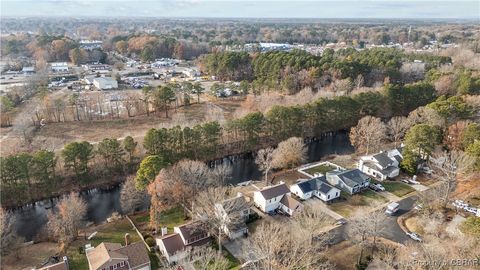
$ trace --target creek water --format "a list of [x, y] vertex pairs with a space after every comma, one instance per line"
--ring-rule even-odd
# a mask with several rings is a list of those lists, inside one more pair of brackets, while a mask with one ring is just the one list
[[[16, 217], [16, 221], [17, 233], [28, 241], [32, 240], [42, 229], [47, 222], [47, 212], [54, 207], [59, 198], [53, 198], [49, 200], [39, 201], [35, 203], [14, 209], [13, 212]], [[120, 212], [120, 185], [109, 189], [94, 189], [86, 191], [80, 193], [81, 197], [87, 202], [87, 221], [95, 223], [99, 223], [103, 222], [115, 211]], [[308, 162], [313, 162], [318, 161], [326, 156], [334, 154], [346, 154], [354, 152], [349, 140], [347, 132], [342, 131], [325, 135], [320, 138], [315, 138], [307, 141], [308, 149]], [[210, 162], [211, 167], [223, 163], [232, 166], [231, 178], [229, 177], [229, 184], [235, 184], [251, 180], [261, 180], [262, 174], [255, 163], [252, 153], [242, 155], [225, 157], [221, 159]], [[147, 199], [142, 207], [142, 210], [147, 209], [149, 204]]]

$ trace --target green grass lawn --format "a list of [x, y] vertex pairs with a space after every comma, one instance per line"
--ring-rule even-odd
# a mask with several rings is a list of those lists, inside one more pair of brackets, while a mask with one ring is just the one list
[[[169, 232], [173, 232], [173, 227], [183, 224], [186, 222], [184, 210], [181, 206], [178, 206], [162, 212], [160, 216], [159, 227], [167, 227]], [[142, 231], [147, 230], [148, 224], [150, 221], [150, 216], [148, 211], [144, 213], [136, 214], [131, 217], [136, 226]]]
[[87, 260], [84, 252], [80, 253], [79, 251], [79, 247], [84, 247], [86, 243], [91, 243], [94, 248], [99, 244], [103, 242], [107, 242], [118, 243], [124, 245], [124, 238], [126, 233], [129, 233], [131, 243], [136, 242], [141, 240], [140, 237], [133, 228], [130, 223], [127, 219], [122, 219], [117, 221], [110, 223], [100, 225], [95, 228], [95, 231], [98, 233], [90, 240], [85, 240], [84, 235], [80, 235], [76, 241], [71, 244], [67, 250], [67, 255], [69, 259], [70, 265], [70, 269], [74, 269], [85, 270], [89, 269]]
[[380, 183], [383, 185], [387, 191], [399, 197], [401, 197], [405, 195], [414, 191], [416, 190], [410, 186], [409, 185], [402, 182], [390, 181], [385, 181]]
[[304, 170], [305, 172], [311, 175], [313, 175], [316, 173], [320, 173], [324, 175], [329, 171], [335, 170], [336, 168], [332, 166], [324, 164], [320, 165], [310, 168], [306, 170]]
[[347, 218], [351, 216], [354, 211], [360, 207], [367, 207], [377, 202], [385, 203], [389, 201], [387, 199], [376, 192], [372, 190], [365, 190], [360, 193], [355, 195], [351, 195], [342, 191], [341, 196], [344, 200], [336, 201], [329, 205], [330, 209]]

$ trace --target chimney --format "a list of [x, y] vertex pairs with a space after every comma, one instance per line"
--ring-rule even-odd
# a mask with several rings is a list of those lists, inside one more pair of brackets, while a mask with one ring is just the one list
[[127, 246], [131, 243], [129, 243], [130, 241], [130, 237], [129, 233], [126, 233], [125, 236], [125, 246]]
[[167, 234], [168, 232], [168, 228], [166, 227], [162, 227], [161, 230], [161, 235], [163, 236]]

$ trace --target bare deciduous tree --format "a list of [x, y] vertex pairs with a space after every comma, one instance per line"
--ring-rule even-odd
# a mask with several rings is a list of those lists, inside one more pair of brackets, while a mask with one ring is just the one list
[[64, 250], [70, 242], [76, 239], [82, 220], [87, 212], [87, 206], [84, 200], [74, 193], [72, 193], [62, 198], [58, 203], [56, 211], [52, 211], [48, 213], [48, 220], [47, 227], [53, 236], [61, 245]]
[[454, 191], [456, 187], [458, 174], [467, 172], [471, 168], [475, 161], [470, 156], [465, 153], [461, 151], [454, 150], [449, 152], [437, 152], [432, 155], [429, 161], [429, 164], [433, 171], [436, 178], [443, 182], [447, 190], [443, 198], [443, 206], [445, 207], [449, 200], [450, 193]]
[[195, 200], [195, 212], [200, 219], [208, 224], [211, 229], [212, 227], [211, 233], [217, 237], [220, 254], [222, 251], [222, 236], [223, 238], [225, 228], [232, 228], [245, 222], [245, 218], [242, 214], [243, 210], [247, 209], [250, 207], [243, 197], [232, 197], [232, 192], [230, 188], [221, 186], [222, 187], [212, 187], [198, 194]]
[[273, 152], [272, 163], [272, 167], [280, 169], [281, 168], [291, 168], [298, 165], [303, 163], [307, 158], [307, 149], [302, 138], [296, 137], [292, 137], [288, 139], [279, 143], [277, 148]]
[[[382, 211], [367, 212], [369, 213], [359, 212], [352, 218], [347, 231], [348, 234], [352, 240], [360, 245], [361, 249], [360, 255], [358, 259], [358, 263], [360, 263], [362, 258], [365, 247], [371, 244], [372, 246], [372, 251], [375, 251], [377, 242], [377, 238], [382, 234], [385, 228], [384, 223], [386, 216]], [[370, 243], [370, 239], [374, 240]]]
[[255, 159], [255, 163], [258, 165], [260, 170], [263, 171], [265, 178], [265, 183], [268, 184], [268, 174], [272, 167], [274, 149], [270, 147], [268, 148], [259, 150]]
[[142, 205], [142, 203], [145, 199], [146, 195], [144, 190], [140, 190], [136, 189], [135, 185], [136, 181], [135, 182], [135, 177], [129, 176], [123, 185], [120, 194], [120, 199], [121, 207], [125, 215], [126, 214], [133, 214], [136, 209]]
[[268, 223], [262, 223], [248, 240], [247, 244], [243, 252], [248, 261], [248, 265], [249, 269], [285, 270], [288, 269], [334, 269], [332, 265], [327, 261], [324, 255], [325, 247], [325, 234], [317, 235], [318, 227], [313, 233], [310, 226], [302, 226], [302, 224], [314, 224], [318, 213], [313, 214], [308, 212], [308, 209], [303, 209], [308, 213], [302, 216], [298, 221], [292, 220], [293, 228], [284, 224], [276, 222]]
[[[1, 255], [3, 256], [8, 254], [11, 252], [15, 252], [20, 246], [24, 239], [18, 236], [16, 232], [16, 219], [12, 212], [7, 211], [0, 207], [0, 238], [1, 236], [0, 245]], [[17, 259], [19, 255], [17, 252]]]
[[213, 248], [209, 247], [194, 247], [196, 248], [186, 250], [186, 256], [175, 265], [168, 268], [170, 266], [165, 266], [166, 269], [176, 270], [181, 269], [189, 269], [195, 264], [195, 269], [202, 270], [223, 270], [229, 268], [230, 262], [223, 255], [216, 252]]
[[378, 118], [370, 116], [365, 116], [358, 122], [357, 126], [352, 128], [350, 132], [350, 140], [355, 148], [360, 152], [364, 153], [369, 154], [370, 150], [376, 150], [386, 138], [386, 127], [384, 123]]
[[408, 126], [407, 117], [398, 116], [396, 117], [391, 118], [387, 125], [388, 134], [390, 138], [394, 143], [396, 148], [398, 146], [397, 145], [404, 136], [407, 130], [408, 130]]

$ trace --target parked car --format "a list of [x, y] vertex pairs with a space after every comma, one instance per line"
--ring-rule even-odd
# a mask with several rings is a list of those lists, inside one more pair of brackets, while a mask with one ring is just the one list
[[413, 208], [416, 210], [420, 210], [424, 207], [423, 206], [422, 204], [418, 204]]
[[407, 184], [411, 184], [410, 183], [408, 179], [402, 179], [401, 182], [403, 182]]
[[385, 191], [385, 188], [380, 184], [370, 184], [369, 186], [372, 190], [377, 191]]
[[417, 234], [412, 232], [407, 232], [406, 234], [412, 239], [419, 242], [422, 242], [422, 238]]
[[348, 222], [344, 219], [340, 219], [336, 221], [335, 224], [335, 225], [339, 226], [344, 225]]

